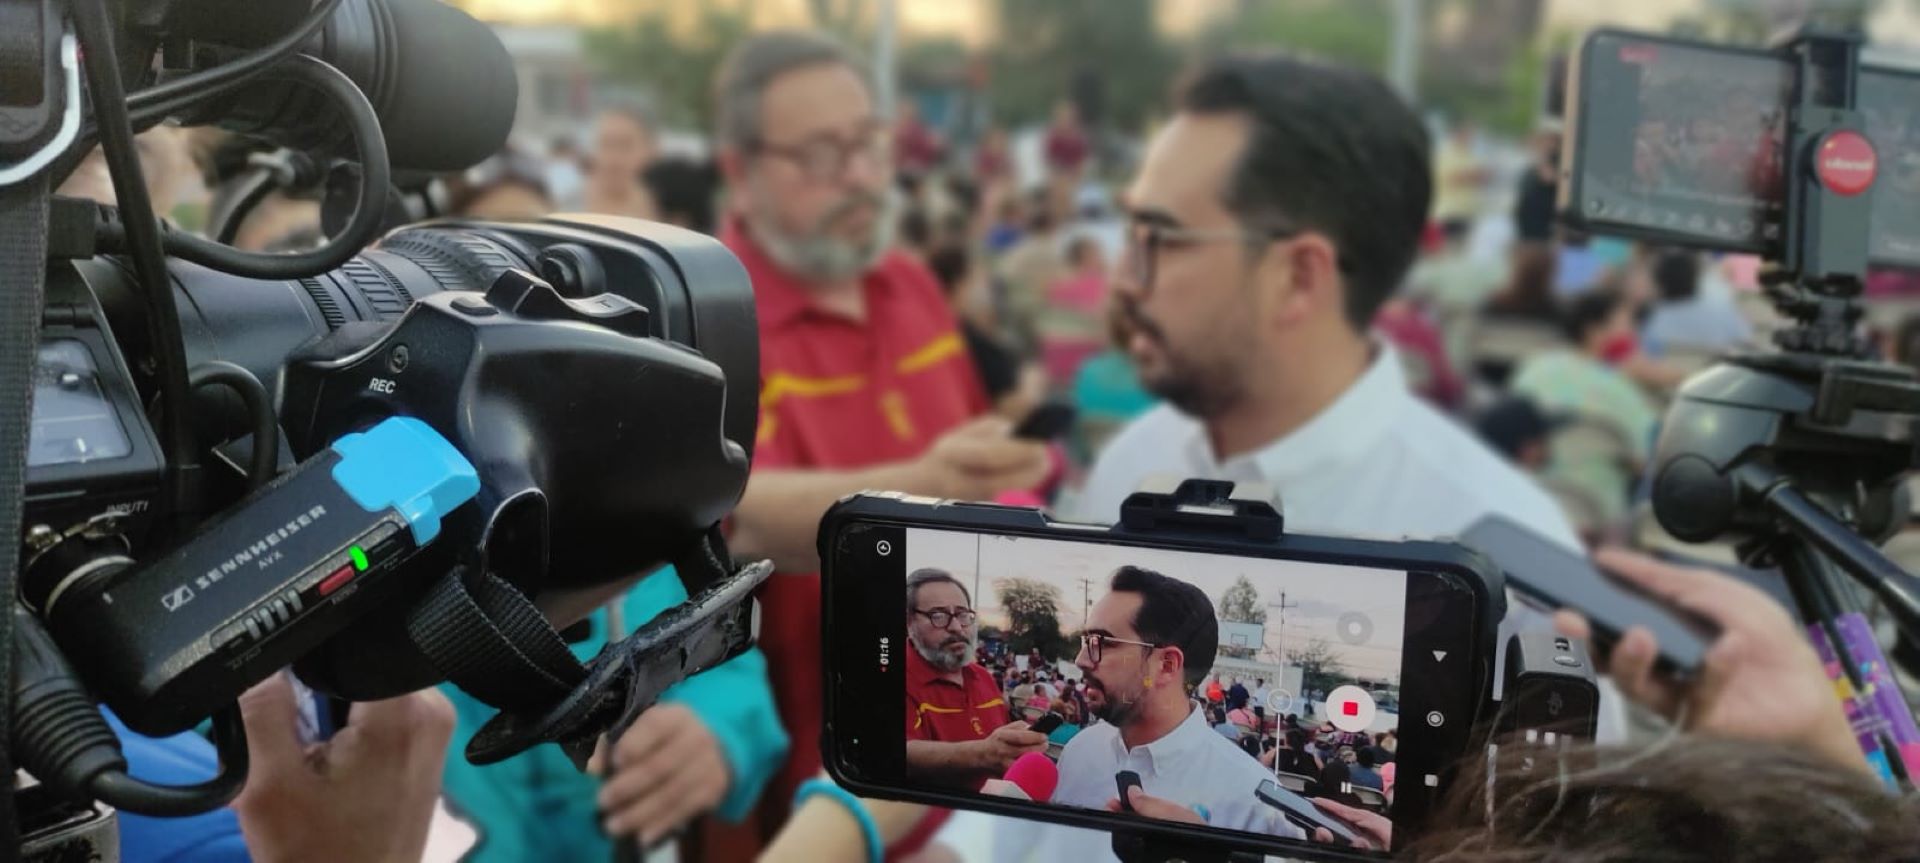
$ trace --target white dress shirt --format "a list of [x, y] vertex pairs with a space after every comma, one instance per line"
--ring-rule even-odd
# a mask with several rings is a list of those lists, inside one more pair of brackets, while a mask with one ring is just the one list
[[[1098, 458], [1072, 515], [1088, 522], [1115, 522], [1121, 502], [1149, 476], [1162, 475], [1262, 483], [1272, 488], [1279, 499], [1288, 531], [1394, 539], [1438, 539], [1458, 536], [1483, 517], [1498, 514], [1583, 554], [1585, 550], [1558, 505], [1533, 481], [1473, 437], [1469, 431], [1416, 397], [1408, 387], [1397, 352], [1380, 342], [1373, 363], [1345, 393], [1300, 428], [1258, 450], [1221, 461], [1216, 458], [1203, 424], [1164, 404], [1118, 432]], [[1550, 613], [1508, 591], [1508, 613], [1499, 630], [1495, 669], [1503, 668], [1506, 642], [1517, 631], [1552, 631]], [[1605, 744], [1625, 741], [1625, 709], [1610, 681], [1603, 679], [1597, 740]], [[1496, 696], [1504, 682], [1495, 674]]]
[[1273, 776], [1252, 757], [1209, 727], [1201, 710], [1190, 706], [1189, 716], [1171, 732], [1154, 741], [1127, 748], [1117, 727], [1105, 721], [1083, 730], [1066, 745], [1058, 761], [1059, 781], [1051, 801], [1055, 803], [1101, 810], [1119, 794], [1115, 775], [1128, 769], [1140, 774], [1144, 793], [1194, 809], [1212, 826], [1303, 839], [1306, 835], [1254, 795], [1259, 786]]

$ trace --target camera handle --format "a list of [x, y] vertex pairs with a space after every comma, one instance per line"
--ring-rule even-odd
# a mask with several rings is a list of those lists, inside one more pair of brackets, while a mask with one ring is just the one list
[[[1257, 540], [1277, 540], [1284, 531], [1284, 518], [1267, 487], [1257, 484], [1236, 484], [1229, 480], [1179, 479], [1169, 476], [1152, 476], [1122, 502], [1116, 533], [1135, 535], [1157, 534], [1216, 535], [1224, 533]], [[1261, 855], [1238, 850], [1230, 845], [1202, 840], [1114, 830], [1112, 834], [1113, 853], [1124, 863], [1226, 863], [1232, 861], [1261, 859]]]

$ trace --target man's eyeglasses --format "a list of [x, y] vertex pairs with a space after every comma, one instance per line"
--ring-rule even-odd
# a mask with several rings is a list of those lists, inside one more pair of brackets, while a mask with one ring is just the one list
[[1124, 639], [1102, 633], [1090, 632], [1079, 635], [1082, 649], [1087, 655], [1090, 661], [1096, 666], [1101, 662], [1104, 646], [1110, 644], [1114, 644], [1138, 646], [1146, 648], [1150, 651], [1160, 646], [1147, 642]]
[[[1153, 289], [1160, 255], [1165, 250], [1222, 242], [1238, 242], [1250, 249], [1255, 249], [1266, 243], [1291, 239], [1305, 232], [1301, 229], [1281, 228], [1262, 230], [1186, 228], [1162, 223], [1136, 220], [1129, 225], [1123, 250], [1122, 267], [1142, 295], [1150, 295]], [[1342, 273], [1351, 272], [1345, 255], [1339, 255], [1336, 265]]]
[[827, 182], [837, 180], [844, 176], [854, 156], [863, 155], [881, 164], [890, 161], [893, 149], [893, 132], [889, 127], [876, 124], [863, 129], [850, 138], [830, 133], [818, 135], [790, 144], [775, 144], [764, 141], [755, 144], [756, 151], [790, 160], [812, 182]]
[[930, 623], [937, 628], [942, 629], [949, 627], [951, 623], [957, 621], [963, 626], [971, 626], [977, 618], [977, 613], [971, 609], [961, 608], [937, 608], [926, 610], [914, 609], [913, 613], [927, 618]]

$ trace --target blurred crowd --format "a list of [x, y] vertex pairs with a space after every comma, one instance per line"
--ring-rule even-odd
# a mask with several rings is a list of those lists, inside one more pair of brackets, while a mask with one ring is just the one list
[[[1728, 351], [1762, 347], [1780, 323], [1762, 294], [1756, 259], [1573, 234], [1553, 220], [1562, 132], [1548, 120], [1525, 142], [1506, 141], [1457, 118], [1424, 123], [1370, 76], [1295, 61], [1241, 60], [1189, 80], [1137, 162], [1122, 163], [1072, 99], [1061, 100], [1041, 130], [1042, 174], [1016, 172], [1007, 127], [958, 139], [925, 118], [912, 98], [876, 105], [859, 62], [821, 35], [774, 32], [738, 45], [715, 83], [717, 126], [703, 155], [663, 155], [661, 126], [644, 102], [608, 103], [584, 133], [505, 152], [468, 171], [411, 187], [395, 204], [412, 218], [531, 219], [573, 211], [666, 222], [720, 238], [754, 278], [762, 338], [761, 423], [753, 479], [730, 527], [736, 552], [775, 560], [759, 649], [676, 687], [582, 775], [556, 751], [536, 751], [488, 768], [470, 766], [458, 752], [492, 711], [459, 691], [443, 793], [478, 835], [469, 860], [607, 859], [618, 840], [651, 849], [672, 838], [682, 860], [740, 860], [783, 847], [797, 789], [821, 770], [817, 519], [832, 500], [865, 487], [1044, 505], [1086, 520], [1112, 521], [1120, 499], [1146, 475], [1169, 471], [1273, 484], [1295, 529], [1416, 536], [1451, 535], [1484, 513], [1504, 513], [1565, 544], [1671, 548], [1649, 514], [1643, 480], [1665, 407], [1682, 381]], [[159, 211], [251, 250], [311, 248], [326, 231], [328, 190], [290, 160], [223, 133], [156, 128], [140, 139]], [[1393, 792], [1394, 735], [1346, 735], [1298, 714], [1268, 715], [1259, 680], [1194, 693], [1212, 726], [1283, 775], [1359, 807]], [[1049, 741], [1060, 746], [1092, 722], [1084, 687], [1040, 660], [980, 655], [1018, 719], [1060, 715]], [[1920, 279], [1888, 272], [1872, 280], [1869, 322], [1895, 362], [1920, 364]], [[670, 571], [648, 576], [621, 604], [629, 628], [685, 598]], [[1052, 442], [1020, 440], [1009, 430], [1048, 402], [1072, 406], [1072, 426]], [[243, 215], [228, 220], [241, 179], [261, 173], [288, 178]], [[931, 817], [897, 837], [902, 855], [927, 847], [942, 825]], [[102, 170], [88, 166], [63, 191], [110, 200]], [[573, 649], [589, 657], [611, 634], [604, 610]], [[1604, 743], [1627, 740], [1617, 720], [1602, 716]], [[1517, 612], [1510, 628], [1547, 625]]]

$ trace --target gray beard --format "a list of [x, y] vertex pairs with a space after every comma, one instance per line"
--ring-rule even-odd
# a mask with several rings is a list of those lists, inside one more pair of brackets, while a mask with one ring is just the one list
[[970, 638], [968, 645], [968, 650], [965, 654], [956, 655], [937, 648], [931, 649], [922, 644], [918, 638], [910, 637], [913, 648], [932, 666], [944, 673], [957, 672], [971, 661], [975, 645]]
[[[855, 199], [823, 216], [808, 235], [797, 236], [786, 233], [771, 219], [763, 217], [764, 208], [757, 206], [748, 209], [746, 220], [756, 243], [783, 271], [804, 281], [816, 283], [835, 283], [859, 277], [875, 265], [893, 243], [900, 204], [898, 195], [890, 190], [881, 196], [872, 234], [857, 244], [827, 234], [824, 229], [836, 220], [843, 210], [868, 201]], [[756, 188], [753, 193], [757, 198], [760, 193]]]

